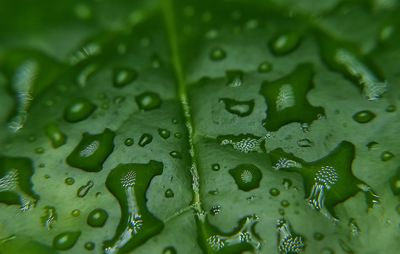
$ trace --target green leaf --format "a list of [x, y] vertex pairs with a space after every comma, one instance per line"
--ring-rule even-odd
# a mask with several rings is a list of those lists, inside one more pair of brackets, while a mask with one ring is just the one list
[[400, 72], [397, 67], [400, 60], [398, 2], [389, 0], [269, 1], [197, 1], [193, 0], [133, 1], [34, 1], [17, 0], [0, 2], [0, 100], [3, 104], [0, 108], [0, 253], [334, 253], [397, 253], [398, 221], [400, 210], [399, 127]]

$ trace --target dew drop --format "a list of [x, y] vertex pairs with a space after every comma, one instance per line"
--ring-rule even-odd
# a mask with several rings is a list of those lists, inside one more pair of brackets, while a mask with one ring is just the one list
[[262, 176], [261, 170], [257, 167], [251, 164], [241, 164], [234, 168], [229, 170], [230, 175], [233, 177], [235, 182], [240, 190], [245, 191], [250, 191], [255, 189], [259, 187]]
[[177, 253], [176, 249], [172, 246], [169, 246], [165, 248], [164, 249], [162, 253], [163, 254], [177, 254]]
[[136, 80], [138, 76], [138, 75], [137, 71], [131, 68], [127, 67], [114, 68], [112, 78], [114, 87], [121, 88]]
[[282, 207], [286, 207], [285, 208], [289, 206], [291, 204], [286, 200], [282, 200], [280, 203]]
[[221, 48], [219, 47], [215, 47], [217, 48], [213, 48], [210, 52], [210, 59], [214, 61], [219, 61], [223, 60], [226, 56], [226, 52]]
[[300, 42], [300, 36], [295, 33], [283, 33], [272, 39], [269, 44], [270, 46], [271, 51], [276, 55], [284, 55], [289, 53], [296, 49]]
[[45, 151], [43, 147], [38, 147], [35, 149], [35, 153], [38, 154], [43, 154]]
[[173, 193], [172, 189], [167, 189], [165, 192], [165, 196], [166, 198], [170, 198], [174, 197], [174, 191]]
[[37, 139], [35, 135], [29, 135], [28, 138], [28, 142], [32, 142], [31, 143], [35, 141], [37, 140], [35, 139]]
[[126, 138], [124, 142], [125, 145], [127, 146], [131, 146], [135, 143], [134, 142], [133, 138]]
[[362, 110], [364, 111], [360, 111], [354, 114], [353, 117], [354, 120], [359, 123], [367, 123], [371, 121], [375, 118], [376, 115], [370, 111], [366, 110]]
[[75, 179], [71, 177], [66, 177], [64, 183], [65, 181], [65, 184], [69, 185], [73, 185], [75, 183]]
[[368, 143], [367, 146], [368, 150], [372, 150], [376, 148], [377, 148], [378, 144], [377, 142], [373, 141], [372, 141]]
[[47, 125], [46, 130], [46, 134], [49, 139], [50, 139], [51, 143], [54, 148], [57, 148], [61, 146], [66, 143], [66, 135], [60, 130], [59, 126], [55, 123], [50, 123], [52, 124]]
[[272, 69], [272, 64], [266, 61], [265, 61], [261, 63], [260, 63], [258, 67], [258, 72], [261, 73], [267, 73], [271, 71]]
[[145, 92], [135, 97], [136, 102], [139, 108], [140, 109], [146, 111], [155, 109], [160, 107], [161, 103], [161, 99], [159, 95], [157, 93], [151, 92]]
[[171, 157], [175, 158], [180, 159], [182, 158], [181, 154], [177, 151], [172, 151], [169, 153]]
[[87, 250], [89, 250], [89, 251], [94, 249], [95, 247], [95, 243], [93, 242], [87, 242], [84, 244], [84, 248]]
[[146, 133], [142, 135], [139, 140], [139, 146], [143, 147], [151, 143], [153, 139], [153, 136], [150, 134]]
[[94, 186], [94, 182], [90, 180], [86, 183], [87, 184], [81, 186], [81, 187], [78, 188], [77, 192], [77, 196], [81, 198], [85, 197], [93, 186]]
[[269, 191], [270, 195], [274, 196], [275, 197], [279, 195], [280, 193], [280, 191], [276, 188], [271, 188]]
[[87, 224], [93, 227], [103, 227], [105, 224], [108, 218], [108, 214], [107, 211], [101, 208], [96, 208], [98, 209], [95, 209], [88, 214], [87, 220]]
[[334, 254], [334, 252], [331, 248], [325, 247], [321, 250], [321, 254]]
[[170, 137], [170, 131], [168, 130], [159, 128], [158, 131], [159, 135], [163, 138], [166, 139]]
[[391, 160], [395, 155], [389, 151], [385, 151], [381, 154], [380, 158], [382, 159], [380, 160], [385, 162]]
[[220, 169], [220, 165], [216, 163], [214, 165], [213, 163], [211, 167], [213, 171], [219, 171]]
[[72, 216], [75, 217], [79, 217], [81, 212], [80, 211], [79, 209], [74, 209], [71, 213]]
[[320, 241], [324, 239], [324, 234], [320, 233], [321, 232], [317, 232], [313, 234], [314, 239], [318, 241]]
[[390, 112], [395, 112], [396, 110], [396, 106], [392, 104], [392, 105], [387, 106], [385, 110], [387, 112], [392, 113]]
[[93, 113], [96, 108], [96, 107], [92, 102], [87, 99], [81, 98], [79, 98], [74, 100], [68, 105], [64, 111], [64, 115], [63, 116], [65, 121], [72, 123], [78, 122], [86, 119]]
[[178, 139], [180, 139], [182, 137], [181, 133], [178, 132], [174, 134], [174, 137]]
[[68, 231], [63, 233], [62, 233], [54, 237], [53, 242], [53, 248], [57, 250], [67, 250], [73, 247], [76, 243], [81, 233], [80, 231]]

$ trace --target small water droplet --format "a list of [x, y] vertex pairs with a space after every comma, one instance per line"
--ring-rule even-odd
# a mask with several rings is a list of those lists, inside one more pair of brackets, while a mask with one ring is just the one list
[[54, 237], [53, 242], [53, 248], [57, 250], [67, 250], [73, 247], [76, 243], [81, 233], [80, 231], [68, 231], [57, 235], [57, 236]]
[[59, 126], [55, 123], [50, 123], [52, 124], [47, 125], [46, 130], [46, 134], [47, 136], [50, 140], [54, 148], [57, 148], [61, 146], [66, 143], [66, 135], [60, 130]]
[[181, 133], [178, 132], [174, 134], [174, 137], [178, 139], [180, 139], [182, 137]]
[[142, 135], [139, 140], [139, 146], [143, 147], [151, 143], [153, 139], [153, 136], [150, 134], [146, 133]]
[[170, 137], [170, 131], [168, 130], [159, 128], [158, 131], [159, 135], [163, 138], [166, 139]]
[[213, 171], [219, 171], [220, 169], [220, 165], [216, 163], [211, 165], [213, 166], [211, 167]]
[[165, 248], [164, 249], [162, 253], [163, 254], [177, 254], [177, 253], [176, 249], [172, 246], [169, 246]]
[[280, 203], [282, 207], [287, 207], [291, 204], [286, 200], [282, 200]]
[[271, 71], [272, 69], [272, 64], [266, 61], [265, 61], [261, 63], [260, 63], [258, 67], [258, 72], [261, 73], [267, 73]]
[[374, 141], [372, 141], [368, 143], [367, 146], [368, 150], [372, 150], [378, 147], [378, 143]]
[[314, 239], [318, 241], [320, 241], [324, 239], [324, 234], [320, 233], [321, 232], [317, 232], [313, 234]]
[[36, 141], [36, 136], [34, 135], [29, 135], [28, 138], [28, 142], [32, 142], [31, 143], [35, 141]]
[[387, 112], [392, 113], [390, 112], [395, 112], [396, 110], [396, 106], [392, 104], [392, 105], [387, 106], [385, 110]]
[[174, 191], [173, 193], [172, 189], [167, 189], [165, 192], [165, 196], [166, 198], [170, 198], [174, 197]]
[[325, 247], [321, 250], [321, 254], [334, 254], [334, 252], [331, 248]]
[[289, 189], [292, 185], [292, 181], [290, 179], [284, 178], [282, 181], [282, 185], [283, 185], [285, 189]]
[[214, 48], [210, 51], [210, 59], [214, 61], [218, 61], [222, 60], [226, 57], [226, 53], [222, 48], [218, 47]]
[[45, 151], [43, 147], [38, 147], [35, 149], [35, 153], [38, 154], [43, 154]]
[[87, 224], [93, 227], [103, 227], [105, 224], [108, 218], [108, 214], [107, 211], [101, 208], [99, 208], [92, 210], [88, 215], [87, 220]]
[[214, 196], [219, 194], [219, 190], [217, 188], [216, 190], [212, 190], [207, 193]]
[[96, 107], [92, 102], [87, 99], [83, 98], [79, 98], [74, 100], [68, 105], [64, 111], [64, 115], [63, 116], [65, 121], [73, 123], [81, 121], [86, 119], [93, 113], [96, 108]]
[[296, 49], [300, 42], [300, 38], [298, 34], [294, 33], [283, 33], [274, 38], [270, 41], [270, 48], [272, 52], [276, 55], [284, 55], [289, 53]]
[[131, 68], [125, 67], [114, 68], [112, 78], [114, 87], [121, 88], [129, 84], [137, 79], [138, 75], [137, 71]]
[[95, 243], [93, 242], [86, 242], [84, 245], [84, 247], [85, 249], [91, 251], [89, 250], [94, 250], [95, 246]]
[[269, 191], [270, 195], [274, 196], [275, 197], [279, 195], [280, 193], [280, 191], [276, 188], [271, 188]]
[[380, 157], [382, 161], [386, 162], [387, 161], [391, 160], [395, 155], [389, 151], [384, 151], [381, 155]]
[[282, 216], [286, 215], [285, 214], [285, 210], [283, 208], [279, 208], [278, 211], [278, 213]]
[[224, 103], [225, 107], [225, 108], [229, 113], [237, 115], [241, 117], [244, 117], [249, 115], [252, 113], [254, 106], [254, 100], [243, 101], [239, 101], [227, 98], [223, 98], [219, 100], [222, 101]]
[[81, 198], [85, 197], [93, 186], [94, 186], [94, 182], [90, 180], [86, 183], [87, 184], [81, 186], [81, 187], [78, 188], [77, 192], [77, 196]]
[[312, 147], [314, 143], [310, 140], [306, 138], [305, 139], [301, 139], [297, 141], [297, 145], [300, 147]]
[[169, 153], [171, 157], [181, 159], [182, 158], [181, 154], [177, 151], [173, 151]]
[[160, 107], [161, 103], [161, 99], [157, 93], [149, 92], [145, 92], [135, 97], [136, 102], [139, 108], [139, 109], [144, 110], [146, 111], [155, 109]]
[[71, 177], [67, 177], [67, 179], [66, 177], [64, 181], [65, 183], [65, 184], [69, 185], [73, 185], [75, 183], [75, 179]]
[[72, 216], [75, 217], [79, 217], [81, 212], [80, 211], [79, 209], [74, 209], [71, 213]]
[[133, 138], [126, 138], [124, 142], [125, 145], [127, 146], [131, 146], [135, 143], [134, 142]]
[[362, 110], [364, 111], [360, 111], [354, 114], [353, 117], [354, 120], [359, 123], [367, 123], [371, 121], [375, 118], [376, 115], [370, 111], [366, 110]]

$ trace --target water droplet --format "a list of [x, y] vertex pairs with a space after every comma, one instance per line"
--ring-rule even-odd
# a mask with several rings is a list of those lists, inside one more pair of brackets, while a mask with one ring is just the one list
[[220, 136], [217, 137], [217, 142], [223, 146], [227, 145], [231, 146], [236, 150], [243, 153], [258, 152], [265, 152], [265, 140], [267, 136], [261, 137], [255, 136], [251, 134], [241, 134], [236, 136], [232, 135], [228, 135]]
[[151, 143], [153, 139], [153, 136], [150, 134], [146, 133], [142, 135], [139, 140], [139, 146], [143, 147]]
[[73, 167], [78, 168], [90, 172], [97, 172], [101, 170], [104, 162], [114, 149], [113, 141], [115, 136], [114, 132], [107, 128], [102, 133], [93, 135], [88, 133], [84, 133], [80, 142], [69, 155], [66, 160], [69, 165]]
[[287, 207], [291, 204], [286, 200], [282, 200], [280, 203], [282, 207]]
[[81, 233], [80, 231], [68, 231], [63, 233], [62, 233], [54, 237], [53, 242], [53, 248], [57, 250], [67, 250], [72, 248], [76, 243]]
[[311, 147], [315, 144], [312, 141], [306, 138], [305, 139], [301, 139], [297, 141], [297, 145], [300, 147]]
[[161, 103], [161, 99], [157, 93], [149, 92], [145, 92], [135, 97], [136, 102], [139, 108], [139, 109], [144, 110], [146, 111], [155, 109], [160, 107]]
[[219, 100], [224, 103], [224, 104], [227, 111], [238, 116], [243, 117], [250, 115], [252, 113], [254, 106], [254, 100], [243, 101], [239, 101], [227, 98], [223, 98]]
[[354, 120], [359, 123], [367, 123], [374, 119], [376, 115], [370, 111], [366, 110], [362, 110], [364, 111], [360, 111], [354, 114], [353, 117]]
[[108, 218], [108, 214], [107, 211], [101, 208], [99, 208], [92, 210], [88, 215], [87, 220], [87, 224], [93, 227], [103, 227], [105, 224]]
[[321, 232], [317, 232], [313, 234], [314, 239], [318, 241], [320, 241], [324, 239], [324, 234], [320, 233]]
[[226, 71], [227, 82], [227, 86], [232, 87], [237, 87], [241, 86], [243, 82], [243, 78], [244, 74], [242, 71], [236, 70], [230, 70]]
[[137, 79], [138, 75], [137, 71], [131, 68], [127, 67], [120, 67], [114, 69], [112, 78], [114, 87], [121, 88], [131, 83]]
[[81, 187], [78, 188], [77, 192], [77, 196], [81, 198], [85, 197], [93, 186], [94, 186], [94, 182], [90, 180], [86, 183], [87, 184], [81, 186]]
[[282, 216], [286, 215], [285, 214], [285, 210], [283, 208], [279, 208], [278, 211], [278, 213]]
[[35, 141], [36, 141], [37, 137], [34, 135], [29, 135], [28, 138], [28, 142], [32, 142], [31, 143]]
[[179, 121], [175, 118], [173, 118], [172, 121], [173, 124], [177, 124], [178, 122]]
[[86, 242], [84, 245], [84, 247], [85, 249], [91, 251], [89, 250], [94, 250], [95, 246], [95, 243], [93, 242]]
[[166, 139], [170, 137], [170, 131], [168, 130], [159, 128], [158, 131], [159, 135], [163, 138]]
[[173, 193], [172, 189], [167, 189], [165, 192], [165, 196], [166, 198], [170, 198], [174, 197], [174, 191]]
[[298, 253], [303, 252], [306, 246], [305, 247], [304, 241], [304, 237], [295, 233], [292, 229], [291, 224], [290, 226], [289, 222], [284, 219], [280, 219], [277, 221], [278, 241], [278, 252], [281, 254]]
[[124, 142], [125, 145], [127, 146], [131, 146], [135, 143], [134, 142], [133, 138], [126, 138]]
[[239, 189], [243, 191], [250, 191], [255, 189], [259, 187], [260, 182], [262, 178], [262, 174], [260, 169], [257, 167], [251, 164], [241, 164], [236, 167], [232, 169], [229, 170], [229, 172], [234, 179]]
[[54, 148], [57, 148], [61, 146], [66, 143], [66, 135], [60, 130], [59, 126], [55, 123], [50, 123], [52, 124], [47, 125], [46, 130], [46, 134], [47, 136], [50, 140]]
[[65, 181], [65, 184], [69, 185], [73, 185], [75, 183], [75, 179], [71, 177], [66, 177], [64, 183]]
[[176, 249], [172, 246], [169, 246], [165, 248], [164, 249], [162, 253], [163, 254], [177, 254], [177, 253]]
[[271, 188], [269, 191], [270, 195], [274, 196], [275, 197], [279, 195], [280, 193], [280, 191], [276, 188]]
[[386, 162], [387, 161], [391, 160], [395, 155], [389, 151], [384, 151], [381, 155], [380, 157], [382, 161]]
[[391, 178], [390, 185], [392, 191], [394, 195], [399, 196], [400, 194], [400, 166], [397, 170], [397, 173]]
[[289, 53], [296, 49], [297, 47], [300, 43], [300, 37], [298, 34], [294, 33], [284, 33], [277, 36], [271, 40], [269, 44], [270, 46], [271, 51], [276, 55], [284, 55]]
[[292, 185], [292, 181], [290, 179], [284, 178], [282, 182], [282, 184], [286, 190], [290, 188]]
[[207, 193], [214, 196], [219, 194], [219, 190], [217, 188], [216, 190], [212, 190]]
[[265, 61], [261, 63], [260, 63], [258, 67], [258, 72], [261, 73], [267, 73], [271, 71], [273, 67], [272, 68], [272, 64], [266, 61]]
[[38, 147], [35, 149], [35, 153], [39, 154], [43, 154], [45, 151], [43, 147]]
[[174, 134], [174, 137], [178, 139], [180, 139], [182, 137], [181, 133], [178, 132]]
[[396, 106], [392, 104], [392, 105], [387, 106], [385, 110], [387, 112], [392, 113], [390, 112], [395, 112], [396, 110]]
[[334, 251], [331, 249], [327, 247], [325, 247], [321, 250], [321, 254], [334, 254]]
[[263, 81], [260, 91], [260, 93], [264, 98], [267, 105], [266, 119], [264, 119], [263, 125], [267, 131], [275, 131], [287, 124], [294, 122], [310, 124], [324, 114], [324, 109], [321, 107], [315, 107], [310, 104], [307, 98], [307, 94], [314, 87], [313, 83], [314, 69], [313, 65], [307, 63], [298, 65], [295, 70], [285, 76], [271, 82], [267, 81]]
[[219, 61], [223, 60], [226, 56], [226, 53], [222, 48], [216, 47], [217, 48], [213, 48], [210, 52], [210, 59], [214, 61]]
[[74, 209], [71, 213], [72, 216], [75, 217], [79, 217], [81, 212], [80, 211], [79, 209]]
[[219, 171], [220, 169], [220, 165], [216, 163], [211, 165], [213, 166], [211, 167], [213, 171]]
[[175, 158], [180, 159], [182, 158], [181, 154], [177, 151], [173, 151], [169, 153], [171, 157]]
[[96, 107], [92, 102], [87, 99], [81, 98], [79, 98], [74, 100], [68, 105], [64, 111], [64, 115], [63, 116], [65, 121], [72, 123], [78, 122], [86, 119], [93, 113], [96, 108]]
[[219, 205], [214, 205], [210, 210], [210, 214], [213, 215], [217, 215], [219, 214], [221, 210], [221, 206]]
[[45, 206], [44, 209], [44, 215], [40, 217], [42, 225], [48, 230], [50, 230], [53, 228], [53, 224], [57, 221], [57, 215], [55, 207], [49, 206]]
[[374, 141], [372, 141], [367, 144], [368, 150], [372, 150], [378, 147], [378, 143]]

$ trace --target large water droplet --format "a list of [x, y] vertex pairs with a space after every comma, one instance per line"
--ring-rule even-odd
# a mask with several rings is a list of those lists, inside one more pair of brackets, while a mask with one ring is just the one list
[[131, 68], [125, 67], [118, 67], [120, 68], [115, 68], [113, 71], [113, 77], [112, 75], [113, 83], [114, 87], [116, 87], [120, 88], [125, 86], [137, 79], [138, 74], [137, 71]]
[[360, 111], [354, 114], [353, 117], [354, 120], [359, 123], [367, 123], [371, 121], [375, 118], [376, 115], [372, 112], [367, 110], [362, 110], [364, 111]]
[[148, 110], [152, 110], [160, 107], [162, 101], [161, 100], [161, 99], [157, 93], [149, 92], [145, 92], [135, 97], [136, 102], [139, 108], [139, 109], [147, 111]]
[[114, 149], [113, 141], [115, 136], [114, 132], [107, 128], [102, 133], [93, 135], [88, 133], [84, 133], [82, 138], [78, 145], [74, 149], [67, 158], [66, 160], [69, 165], [90, 172], [97, 172], [101, 170], [104, 162]]
[[74, 246], [78, 239], [81, 234], [81, 232], [79, 231], [68, 231], [55, 236], [55, 238], [53, 240], [53, 248], [57, 250], [66, 250], [70, 249]]
[[79, 98], [74, 100], [68, 105], [64, 111], [64, 119], [65, 121], [73, 123], [81, 121], [86, 119], [93, 113], [96, 108], [96, 107], [92, 102], [87, 99], [83, 98]]
[[87, 220], [87, 224], [93, 227], [103, 227], [106, 222], [108, 218], [108, 214], [107, 211], [101, 208], [96, 208], [98, 209], [95, 209], [88, 214]]

